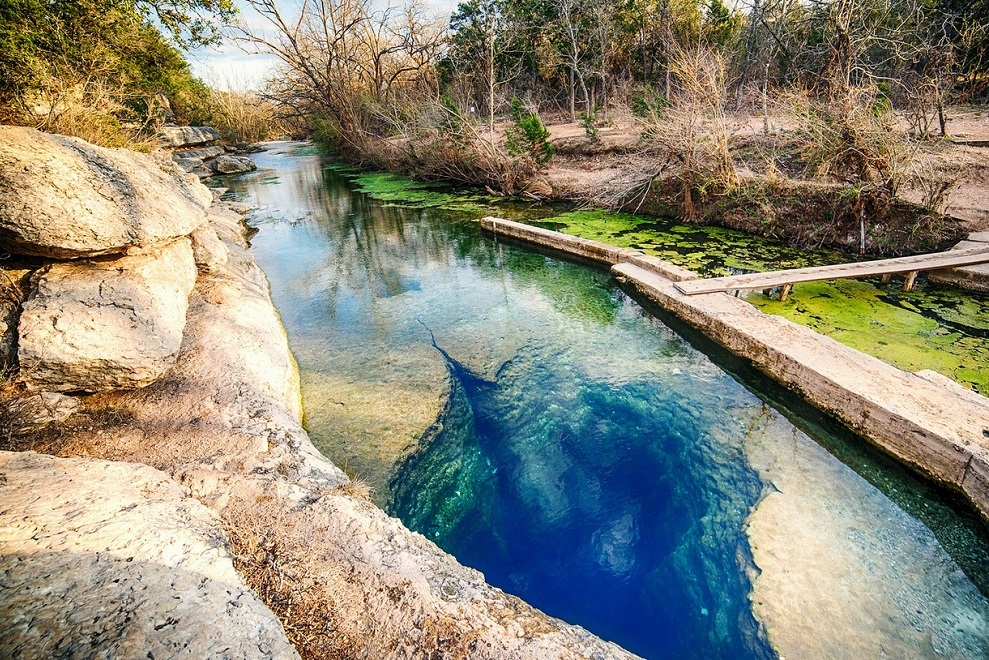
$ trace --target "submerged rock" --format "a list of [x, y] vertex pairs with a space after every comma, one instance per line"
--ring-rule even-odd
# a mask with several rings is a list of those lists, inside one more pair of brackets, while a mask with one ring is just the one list
[[0, 248], [14, 253], [56, 258], [76, 258], [128, 252], [136, 248], [165, 244], [190, 233], [204, 222], [211, 195], [203, 185], [183, 174], [171, 163], [160, 162], [149, 156], [124, 149], [110, 149], [94, 146], [80, 139], [48, 134], [30, 128], [0, 127]]
[[77, 391], [91, 392], [141, 387], [152, 383], [173, 363], [182, 341], [189, 295], [196, 281], [196, 268], [190, 240], [183, 238], [166, 247], [145, 254], [128, 256], [119, 259], [57, 264], [44, 269], [37, 278], [37, 289], [24, 305], [19, 324], [19, 347], [20, 377], [31, 388], [66, 392]]
[[160, 129], [160, 134], [165, 142], [170, 146], [175, 147], [194, 146], [207, 144], [219, 140], [220, 136], [214, 128], [207, 126], [165, 126]]
[[241, 173], [255, 170], [257, 165], [249, 158], [242, 156], [232, 156], [227, 155], [219, 156], [208, 164], [209, 168], [214, 172], [221, 174], [226, 174]]
[[29, 453], [0, 452], [0, 622], [0, 657], [87, 657], [298, 658], [275, 615], [252, 593], [234, 567], [218, 517], [164, 474], [148, 466], [86, 459], [65, 459]]

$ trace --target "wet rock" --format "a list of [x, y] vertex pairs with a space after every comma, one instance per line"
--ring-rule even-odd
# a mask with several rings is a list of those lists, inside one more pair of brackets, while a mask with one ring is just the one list
[[205, 180], [211, 178], [214, 173], [204, 165], [199, 165], [194, 167], [190, 173], [196, 176], [201, 180]]
[[129, 256], [118, 259], [57, 264], [44, 269], [37, 278], [37, 289], [24, 305], [20, 320], [18, 355], [21, 379], [31, 388], [64, 392], [81, 391], [92, 392], [145, 386], [157, 379], [174, 361], [182, 340], [189, 294], [196, 280], [196, 268], [190, 239], [183, 238], [168, 246], [145, 254]]
[[85, 459], [61, 459], [37, 454], [0, 452], [0, 655], [4, 657], [90, 657], [297, 658], [277, 618], [253, 594], [233, 566], [226, 539], [216, 515], [187, 494], [186, 490], [162, 473], [147, 466]]
[[91, 145], [79, 139], [47, 134], [30, 128], [0, 127], [0, 249], [16, 253], [56, 258], [76, 258], [127, 252], [138, 248], [165, 244], [189, 233], [203, 223], [212, 196], [205, 187], [183, 174], [169, 161], [159, 161], [149, 156], [124, 149], [108, 149]]
[[74, 397], [54, 392], [41, 392], [16, 399], [8, 403], [8, 416], [10, 424], [10, 429], [15, 435], [42, 430], [54, 424], [61, 423], [77, 412], [80, 406], [79, 400]]
[[197, 267], [203, 272], [217, 272], [225, 265], [228, 259], [228, 250], [211, 226], [198, 228], [191, 236], [194, 256]]
[[209, 168], [214, 172], [221, 174], [226, 174], [241, 173], [255, 170], [256, 166], [251, 159], [243, 156], [225, 156], [218, 157], [209, 163]]
[[160, 129], [160, 134], [165, 142], [172, 147], [177, 147], [203, 145], [220, 139], [219, 135], [214, 128], [206, 126], [166, 126]]

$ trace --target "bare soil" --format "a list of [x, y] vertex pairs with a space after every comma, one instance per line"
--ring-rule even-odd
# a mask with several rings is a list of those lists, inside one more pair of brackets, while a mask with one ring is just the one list
[[[849, 205], [845, 186], [813, 178], [779, 145], [790, 126], [784, 117], [741, 116], [736, 118], [731, 129], [737, 167], [744, 183], [736, 194], [702, 196], [700, 222], [727, 226], [809, 247], [829, 246], [853, 251], [858, 247], [858, 213], [862, 207]], [[944, 249], [971, 232], [989, 230], [989, 145], [989, 128], [989, 108], [961, 107], [949, 110], [948, 138], [915, 143], [912, 162], [896, 202], [870, 230], [868, 252], [887, 255]], [[538, 196], [554, 200], [572, 200], [592, 205], [658, 215], [678, 215], [680, 211], [675, 186], [663, 184], [663, 167], [666, 157], [641, 139], [642, 127], [634, 116], [614, 116], [608, 126], [599, 128], [596, 141], [589, 138], [581, 125], [550, 118], [548, 128], [557, 154], [531, 188]], [[913, 175], [933, 172], [952, 183], [946, 195], [945, 216], [930, 215], [920, 208], [924, 193]], [[866, 199], [867, 213], [879, 215]]]

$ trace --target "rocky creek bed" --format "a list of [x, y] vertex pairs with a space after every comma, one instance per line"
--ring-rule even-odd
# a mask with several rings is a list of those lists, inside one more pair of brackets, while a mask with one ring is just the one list
[[[0, 648], [12, 655], [94, 657], [186, 653], [214, 657], [403, 657], [438, 654], [450, 657], [632, 657], [580, 628], [550, 617], [486, 583], [482, 577], [365, 500], [343, 472], [316, 451], [302, 427], [298, 374], [263, 274], [247, 250], [246, 231], [237, 205], [215, 202], [212, 193], [168, 162], [24, 129], [2, 127], [0, 133], [0, 236], [4, 248], [32, 255], [5, 272], [4, 327], [8, 379], [3, 388], [2, 419], [8, 451], [0, 452], [0, 587]], [[162, 223], [155, 209], [189, 208], [181, 223]], [[20, 341], [38, 317], [48, 337], [34, 344]], [[30, 229], [39, 213], [50, 219], [41, 241], [33, 239]], [[167, 265], [176, 278], [159, 278], [153, 268]]]
[[[980, 657], [989, 646], [988, 545], [982, 523], [952, 499], [774, 388], [760, 386], [708, 347], [711, 359], [627, 297], [602, 273], [484, 238], [474, 220], [497, 200], [380, 176], [343, 179], [334, 165], [300, 145], [281, 145], [256, 157], [258, 172], [224, 181], [233, 191], [220, 200], [169, 163], [22, 129], [0, 129], [0, 173], [10, 194], [0, 197], [0, 240], [24, 254], [4, 270], [4, 361], [13, 371], [2, 393], [8, 452], [2, 452], [0, 647], [31, 655], [167, 654], [177, 648], [226, 657], [632, 657], [594, 632], [649, 656], [703, 649], [714, 655]], [[373, 496], [402, 522], [366, 500], [367, 485], [350, 479], [321, 453], [378, 488]], [[187, 207], [181, 223], [162, 223], [148, 212]], [[24, 230], [42, 212], [49, 223], [42, 242]], [[308, 433], [301, 427], [300, 375], [288, 345], [299, 359]], [[514, 212], [552, 217], [558, 211], [516, 207]], [[243, 225], [244, 199], [258, 208]]]

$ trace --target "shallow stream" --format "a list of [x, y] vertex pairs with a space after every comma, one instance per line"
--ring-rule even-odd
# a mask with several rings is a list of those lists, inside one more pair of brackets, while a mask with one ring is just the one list
[[[480, 234], [475, 219], [494, 206], [502, 215], [576, 226], [573, 214], [417, 184], [393, 176], [351, 174], [299, 145], [281, 144], [256, 157], [259, 171], [227, 182], [232, 195], [258, 205], [251, 217], [254, 256], [267, 274], [301, 372], [309, 435], [330, 460], [374, 486], [378, 503], [499, 586], [546, 611], [650, 658], [681, 657], [820, 657], [989, 657], [989, 541], [980, 522], [950, 495], [931, 487], [679, 324], [650, 315], [618, 288], [606, 273], [502, 244]], [[707, 248], [725, 250], [689, 231], [666, 228], [699, 243], [686, 253], [703, 262]]]

